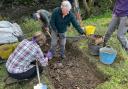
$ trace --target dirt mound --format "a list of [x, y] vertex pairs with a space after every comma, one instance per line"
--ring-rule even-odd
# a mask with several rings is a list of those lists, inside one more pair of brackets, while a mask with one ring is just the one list
[[89, 65], [87, 61], [88, 59], [77, 47], [76, 45], [68, 43], [68, 45], [66, 47], [66, 59], [62, 60], [60, 61], [62, 62], [58, 62], [59, 58], [57, 58], [53, 59], [49, 66], [47, 72], [48, 70], [48, 74], [55, 88], [56, 89], [94, 89], [99, 83], [103, 82], [103, 80], [96, 76], [98, 74], [95, 74], [94, 69], [93, 67], [89, 67], [92, 65]]

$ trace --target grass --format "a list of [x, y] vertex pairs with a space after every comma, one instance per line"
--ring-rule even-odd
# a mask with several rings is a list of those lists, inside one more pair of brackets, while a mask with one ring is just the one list
[[[127, 73], [128, 69], [128, 55], [124, 49], [122, 49], [122, 47], [118, 40], [117, 41], [116, 32], [114, 32], [108, 43], [112, 47], [117, 50], [117, 57], [115, 62], [111, 65], [106, 65], [101, 63], [95, 59], [95, 61], [93, 60], [97, 67], [100, 72], [108, 76], [108, 80], [103, 83], [98, 85], [96, 89], [127, 89], [128, 85], [128, 71]], [[107, 31], [108, 26], [110, 21], [111, 21], [111, 14], [109, 13], [108, 13], [104, 14], [104, 15], [92, 18], [90, 18], [84, 21], [84, 24], [87, 25], [94, 25], [96, 26], [96, 30], [95, 34], [103, 35], [104, 36], [106, 31]], [[81, 41], [80, 44], [80, 48], [88, 49], [87, 48], [87, 41]], [[90, 60], [92, 61], [91, 58]]]

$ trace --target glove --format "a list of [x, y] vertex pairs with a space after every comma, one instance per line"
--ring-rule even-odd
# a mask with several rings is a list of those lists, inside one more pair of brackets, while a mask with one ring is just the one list
[[48, 64], [48, 59], [49, 58], [45, 57], [43, 63], [42, 67], [43, 66], [47, 66]]
[[46, 57], [50, 60], [53, 58], [53, 54], [49, 51], [46, 53]]
[[86, 34], [84, 30], [86, 29], [83, 27], [81, 27], [82, 31], [84, 32], [81, 34], [86, 36]]

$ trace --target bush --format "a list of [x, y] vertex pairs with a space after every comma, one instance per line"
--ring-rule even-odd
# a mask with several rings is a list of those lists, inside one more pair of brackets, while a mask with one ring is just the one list
[[103, 13], [107, 11], [113, 10], [113, 6], [115, 2], [115, 0], [100, 0], [99, 4], [100, 6], [100, 10], [99, 8], [100, 12], [102, 12]]
[[3, 4], [7, 5], [5, 4], [11, 4], [16, 5], [14, 4], [19, 5], [21, 4], [25, 5], [29, 5], [35, 3], [35, 0], [4, 0]]

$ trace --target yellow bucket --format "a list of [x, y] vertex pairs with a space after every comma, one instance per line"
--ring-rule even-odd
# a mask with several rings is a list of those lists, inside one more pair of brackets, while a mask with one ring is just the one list
[[83, 31], [87, 34], [85, 35], [90, 35], [94, 34], [96, 27], [92, 25], [87, 25], [89, 26], [85, 26], [85, 30]]

